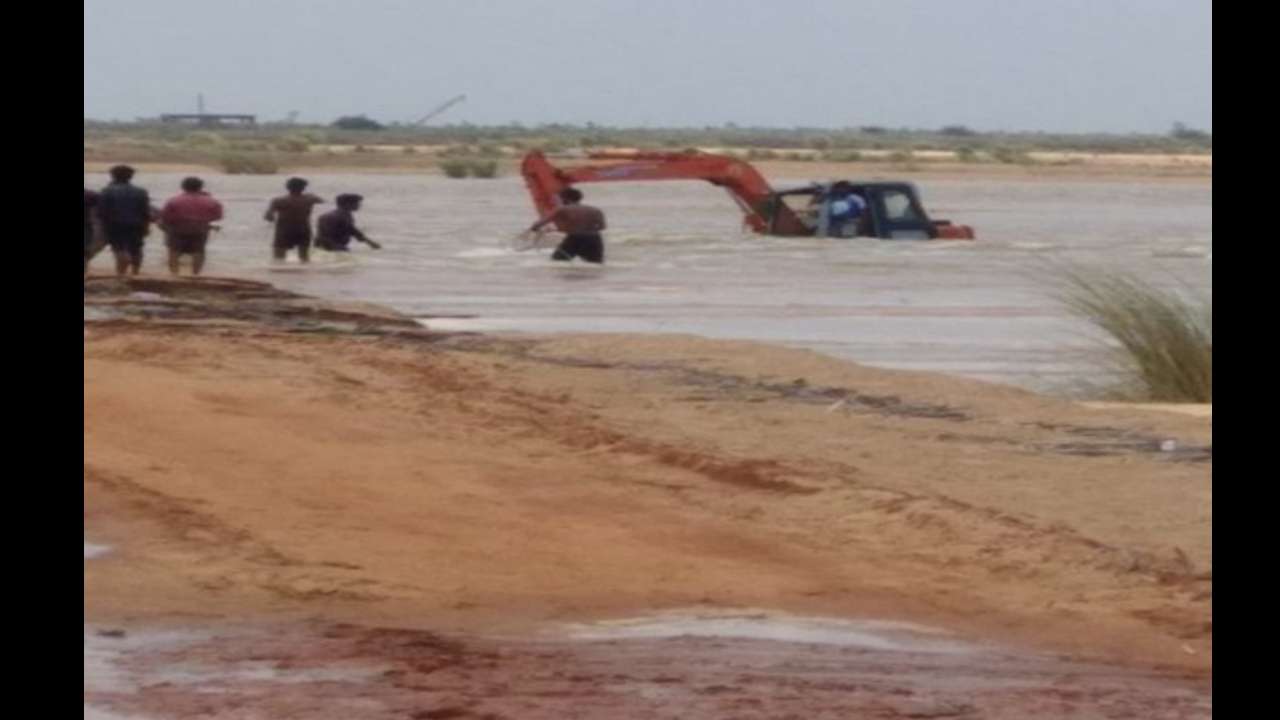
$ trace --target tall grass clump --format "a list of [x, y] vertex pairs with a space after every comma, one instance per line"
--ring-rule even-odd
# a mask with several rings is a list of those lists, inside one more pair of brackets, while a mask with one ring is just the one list
[[470, 173], [470, 163], [464, 160], [448, 160], [440, 163], [440, 167], [442, 171], [448, 178], [457, 179], [464, 179], [468, 177]]
[[823, 159], [829, 162], [848, 163], [860, 162], [864, 160], [863, 154], [857, 150], [847, 150], [843, 151], [832, 151], [824, 154]]
[[261, 155], [238, 153], [227, 153], [219, 157], [219, 164], [224, 172], [231, 175], [273, 175], [279, 172], [279, 166], [275, 159], [266, 155]]
[[1068, 268], [1061, 271], [1060, 301], [1069, 312], [1097, 328], [1105, 335], [1112, 362], [1121, 379], [1111, 393], [1118, 399], [1146, 402], [1212, 403], [1212, 302], [1206, 298], [1190, 299], [1178, 293], [1159, 288], [1130, 275], [1109, 271]]
[[470, 177], [481, 179], [492, 179], [497, 177], [499, 172], [499, 163], [495, 160], [467, 159], [449, 159], [440, 163], [441, 171], [450, 179], [464, 179]]
[[226, 138], [217, 133], [205, 131], [196, 131], [188, 134], [185, 140], [185, 144], [191, 147], [198, 148], [224, 148], [228, 146], [228, 142]]
[[495, 179], [498, 175], [498, 162], [494, 160], [478, 160], [470, 163], [470, 171], [473, 177], [480, 179]]
[[1038, 162], [1025, 150], [1017, 148], [1005, 147], [999, 147], [990, 151], [991, 156], [997, 163], [1016, 165], [1034, 165]]
[[310, 139], [303, 135], [298, 134], [296, 135], [288, 135], [281, 138], [275, 143], [275, 148], [281, 151], [291, 153], [305, 153], [309, 151], [312, 143]]

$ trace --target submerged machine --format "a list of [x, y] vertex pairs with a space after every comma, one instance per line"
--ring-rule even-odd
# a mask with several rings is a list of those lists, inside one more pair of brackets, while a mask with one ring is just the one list
[[523, 161], [522, 172], [537, 211], [545, 216], [558, 208], [560, 192], [569, 187], [585, 183], [678, 180], [701, 180], [726, 189], [744, 212], [744, 225], [756, 233], [787, 237], [817, 236], [827, 227], [821, 216], [834, 192], [857, 195], [865, 209], [841, 236], [878, 238], [886, 240], [974, 240], [974, 228], [928, 217], [915, 186], [904, 182], [868, 182], [846, 181], [776, 191], [753, 165], [734, 157], [692, 151], [679, 153], [613, 152], [590, 154], [591, 164], [568, 168], [557, 168], [540, 152], [530, 153]]

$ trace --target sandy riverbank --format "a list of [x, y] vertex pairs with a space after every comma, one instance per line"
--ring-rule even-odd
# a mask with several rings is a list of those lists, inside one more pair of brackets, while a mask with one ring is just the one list
[[[860, 703], [890, 709], [867, 717], [1060, 717], [1159, 708], [1159, 717], [1200, 717], [1212, 660], [1211, 430], [1208, 419], [1130, 409], [1086, 408], [1009, 388], [927, 374], [868, 369], [813, 353], [687, 337], [453, 335], [420, 330], [390, 313], [315, 302], [249, 283], [93, 280], [85, 309], [85, 539], [115, 549], [86, 565], [86, 631], [120, 627], [136, 638], [161, 628], [215, 633], [183, 646], [209, 664], [271, 660], [277, 673], [326, 663], [390, 663], [387, 674], [358, 682], [387, 718], [414, 707], [414, 689], [459, 714], [408, 717], [555, 717], [562, 701], [594, 709], [583, 717], [677, 717], [667, 698], [614, 706], [641, 667], [701, 717], [831, 717]], [[992, 661], [978, 684], [949, 690], [925, 683], [906, 692], [935, 710], [975, 696], [968, 710], [912, 715], [893, 674], [955, 677], [955, 667], [899, 667], [864, 656], [860, 670], [880, 678], [860, 689], [824, 687], [830, 676], [744, 663], [738, 673], [708, 671], [731, 656], [761, 658], [757, 646], [544, 646], [528, 639], [556, 625], [696, 608], [704, 613], [742, 609], [945, 627], [957, 640], [995, 645], [1010, 655], [1106, 665], [1040, 667]], [[86, 690], [86, 701], [156, 717], [208, 703], [176, 682], [156, 691]], [[174, 660], [172, 645], [143, 643], [126, 659], [134, 669]], [[854, 662], [816, 649], [787, 658], [814, 663]], [[1003, 674], [1034, 679], [1014, 690]]]

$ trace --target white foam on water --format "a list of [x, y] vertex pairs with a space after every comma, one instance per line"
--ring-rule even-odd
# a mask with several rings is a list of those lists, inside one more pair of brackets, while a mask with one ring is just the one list
[[1167, 250], [1159, 250], [1153, 251], [1152, 256], [1155, 258], [1178, 259], [1211, 259], [1212, 253], [1210, 247], [1204, 247], [1192, 246], [1182, 248]]
[[579, 640], [616, 640], [669, 639], [686, 637], [769, 641], [791, 643], [833, 645], [889, 652], [904, 652], [934, 654], [969, 654], [981, 651], [977, 646], [958, 641], [944, 631], [914, 624], [877, 620], [848, 620], [800, 617], [763, 612], [745, 611], [732, 613], [675, 612], [640, 618], [570, 625], [561, 630], [570, 637]]
[[455, 254], [454, 257], [462, 259], [483, 259], [503, 257], [509, 257], [518, 251], [498, 248], [476, 248], [474, 249], [466, 250]]
[[134, 715], [121, 715], [109, 712], [86, 704], [84, 707], [84, 712], [83, 716], [84, 720], [148, 720], [150, 719]]

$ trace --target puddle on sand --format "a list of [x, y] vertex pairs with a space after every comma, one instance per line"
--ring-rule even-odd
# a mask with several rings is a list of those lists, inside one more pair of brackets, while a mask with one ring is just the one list
[[110, 547], [93, 544], [86, 541], [84, 544], [84, 560], [98, 559], [110, 553], [111, 549]]
[[147, 720], [135, 715], [126, 716], [112, 713], [85, 705], [83, 716], [84, 720]]
[[[283, 668], [277, 662], [266, 660], [239, 660], [220, 662], [201, 660], [194, 648], [215, 639], [209, 631], [169, 630], [126, 631], [85, 625], [84, 630], [84, 689], [88, 702], [84, 703], [85, 717], [106, 720], [145, 720], [139, 716], [114, 714], [102, 707], [122, 698], [133, 699], [147, 687], [162, 687], [184, 689], [206, 694], [234, 693], [245, 688], [267, 689], [291, 685], [342, 684], [366, 685], [386, 673], [387, 667], [337, 663], [326, 668]], [[169, 655], [176, 659], [147, 666], [130, 665], [130, 658]]]
[[83, 310], [83, 320], [85, 323], [94, 322], [104, 322], [119, 319], [123, 317], [121, 313], [102, 308], [96, 307], [85, 306]]
[[832, 645], [882, 651], [933, 654], [970, 654], [982, 651], [978, 646], [961, 642], [942, 630], [906, 623], [875, 620], [844, 620], [798, 617], [761, 612], [746, 611], [734, 613], [675, 612], [640, 618], [563, 626], [562, 631], [575, 640], [649, 640], [693, 637], [698, 638], [753, 640], [808, 644]]

